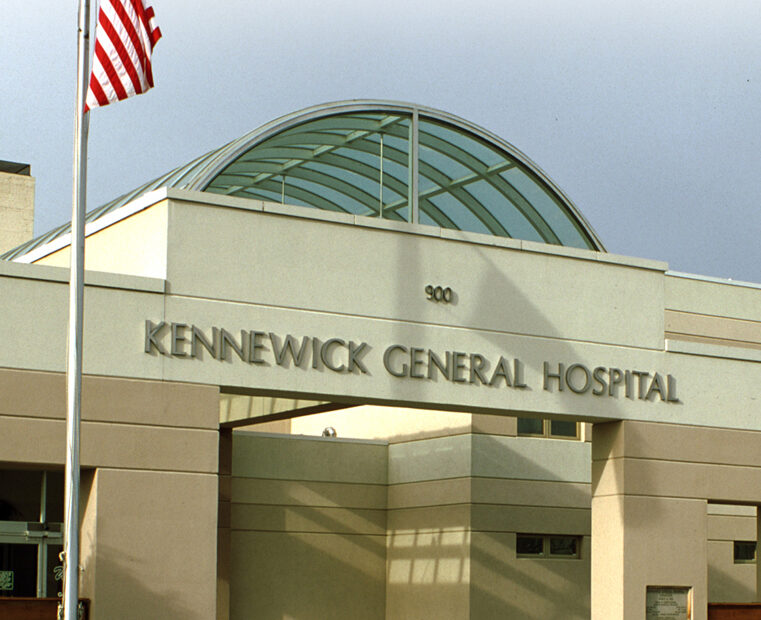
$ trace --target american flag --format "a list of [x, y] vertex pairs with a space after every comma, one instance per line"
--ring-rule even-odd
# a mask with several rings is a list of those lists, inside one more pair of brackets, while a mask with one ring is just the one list
[[151, 56], [153, 48], [162, 35], [155, 23], [153, 7], [145, 7], [143, 0], [101, 0], [96, 27], [96, 37], [92, 69], [85, 107], [85, 111], [136, 95], [143, 93], [153, 87], [153, 79], [151, 67]]

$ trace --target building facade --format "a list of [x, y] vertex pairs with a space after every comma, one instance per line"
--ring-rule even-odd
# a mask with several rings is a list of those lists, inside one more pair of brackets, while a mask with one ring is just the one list
[[[707, 618], [708, 603], [759, 601], [755, 554], [761, 486], [761, 287], [669, 272], [664, 263], [609, 254], [576, 207], [537, 166], [511, 145], [466, 121], [423, 107], [383, 102], [349, 102], [313, 108], [273, 122], [90, 213], [87, 230], [82, 456], [81, 591], [91, 601], [91, 618], [518, 618]], [[1, 263], [0, 398], [2, 594], [41, 596], [53, 594], [64, 455], [64, 366], [69, 237], [64, 227], [6, 253]]]

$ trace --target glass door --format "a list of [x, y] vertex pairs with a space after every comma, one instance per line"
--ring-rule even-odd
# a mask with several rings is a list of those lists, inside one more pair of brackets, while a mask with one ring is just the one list
[[0, 597], [56, 597], [60, 590], [60, 567], [59, 554], [62, 549], [62, 476], [60, 472], [10, 470], [0, 470]]

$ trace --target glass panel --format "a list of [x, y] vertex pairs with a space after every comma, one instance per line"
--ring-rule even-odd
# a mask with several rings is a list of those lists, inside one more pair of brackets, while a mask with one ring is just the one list
[[562, 536], [552, 536], [550, 539], [550, 556], [576, 557], [578, 554], [578, 538], [576, 537]]
[[[464, 208], [459, 198], [451, 194], [442, 194], [419, 201], [420, 211], [430, 215], [439, 227], [488, 234], [491, 233], [486, 225], [477, 218], [474, 213]], [[461, 195], [464, 190], [458, 190]]]
[[0, 470], [0, 521], [38, 521], [40, 514], [40, 500], [42, 471]]
[[536, 555], [541, 556], [543, 553], [543, 537], [541, 536], [518, 534], [516, 538], [516, 555]]
[[47, 597], [60, 596], [62, 589], [62, 584], [63, 568], [60, 560], [59, 555], [64, 548], [60, 545], [47, 545], [47, 569], [46, 573], [47, 583]]
[[0, 597], [36, 597], [37, 557], [38, 549], [37, 545], [27, 544], [16, 544], [0, 543]]
[[465, 190], [483, 205], [488, 206], [489, 211], [500, 222], [512, 237], [524, 240], [541, 242], [545, 241], [537, 230], [516, 207], [513, 203], [505, 199], [498, 189], [487, 180], [478, 180], [466, 185]]
[[756, 541], [734, 541], [734, 563], [751, 563], [755, 561], [756, 557]]
[[539, 419], [518, 417], [517, 420], [517, 431], [519, 435], [543, 435], [543, 420]]
[[[42, 477], [43, 471], [27, 470], [8, 470], [0, 469], [0, 521], [39, 521]], [[47, 472], [46, 501], [46, 518], [48, 522], [63, 522], [63, 514], [64, 476], [62, 471]]]
[[557, 437], [565, 437], [576, 438], [578, 435], [578, 427], [576, 422], [568, 421], [550, 420], [550, 435]]
[[47, 500], [46, 513], [46, 518], [48, 523], [61, 523], [64, 519], [64, 507], [63, 503], [64, 495], [64, 471], [47, 471], [47, 488], [46, 496]]
[[307, 122], [275, 135], [245, 153], [221, 172], [207, 187], [206, 191], [298, 205], [387, 219], [402, 220], [408, 216], [409, 154], [410, 119], [408, 115], [364, 112], [338, 115]]
[[517, 166], [501, 173], [501, 177], [519, 192], [536, 210], [557, 236], [562, 245], [583, 248], [592, 248], [592, 245], [561, 203], [545, 186], [541, 181], [528, 171], [521, 167]]
[[[420, 202], [429, 201], [435, 204], [444, 197], [454, 202], [454, 206], [449, 205], [446, 212], [451, 221], [441, 226], [464, 230], [557, 244], [561, 241], [542, 212], [549, 212], [564, 222], [564, 234], [575, 241], [574, 245], [578, 245], [578, 235], [573, 236], [574, 226], [564, 208], [544, 186], [524, 172], [522, 166], [501, 149], [464, 129], [460, 129], [440, 121], [421, 118], [419, 140]], [[532, 196], [525, 195], [506, 174], [516, 169], [515, 177]], [[541, 202], [541, 209], [533, 204], [534, 200]], [[435, 214], [428, 213], [436, 221]]]

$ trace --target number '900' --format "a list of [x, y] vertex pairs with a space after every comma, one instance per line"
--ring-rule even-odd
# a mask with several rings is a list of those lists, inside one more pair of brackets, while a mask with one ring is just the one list
[[429, 284], [425, 287], [425, 291], [428, 300], [437, 302], [450, 303], [453, 297], [453, 292], [450, 287], [434, 286]]

